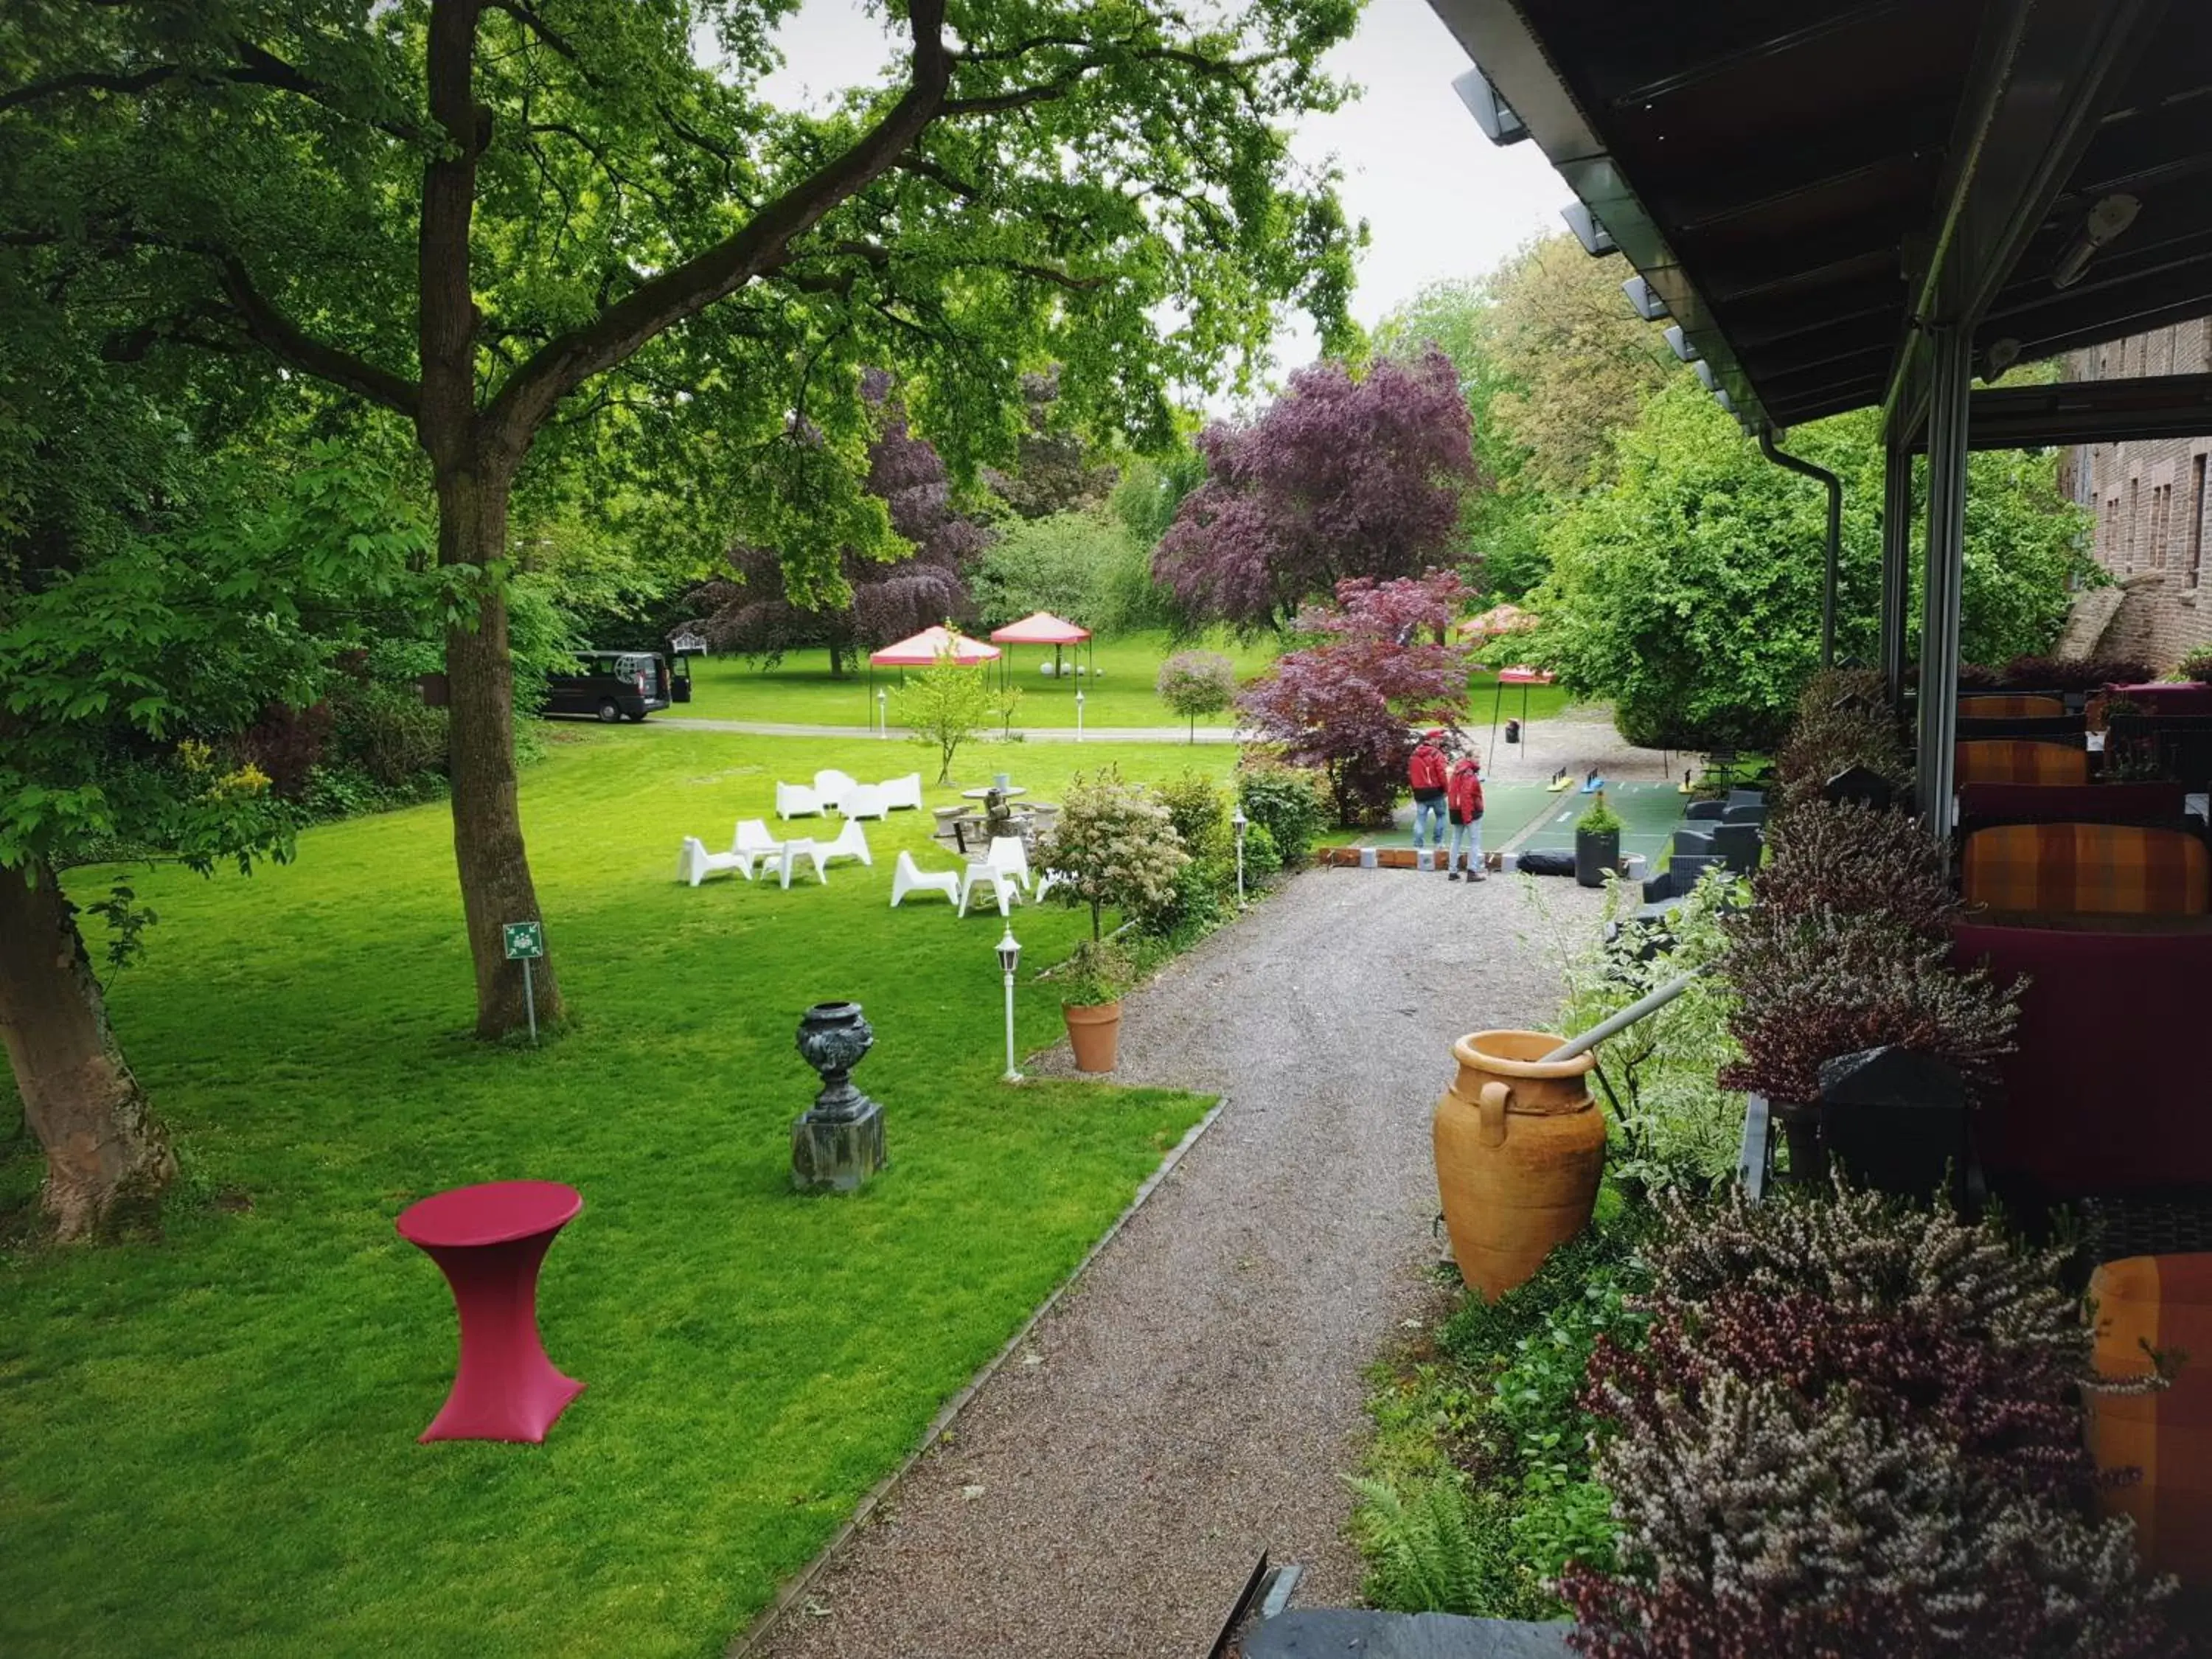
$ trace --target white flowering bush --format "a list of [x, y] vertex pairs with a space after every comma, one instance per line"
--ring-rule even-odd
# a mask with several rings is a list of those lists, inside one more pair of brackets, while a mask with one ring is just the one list
[[1058, 822], [1040, 848], [1043, 866], [1060, 878], [1054, 892], [1091, 906], [1094, 940], [1103, 936], [1103, 914], [1108, 906], [1135, 912], [1156, 910], [1171, 902], [1177, 874], [1189, 860], [1165, 806], [1145, 788], [1122, 781], [1116, 768], [1078, 775], [1066, 793]]

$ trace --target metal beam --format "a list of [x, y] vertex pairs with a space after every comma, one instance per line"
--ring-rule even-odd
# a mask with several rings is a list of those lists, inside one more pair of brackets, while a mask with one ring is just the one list
[[1881, 660], [1889, 705], [1893, 709], [1902, 709], [1910, 594], [1910, 557], [1913, 516], [1912, 459], [1910, 453], [1893, 445], [1885, 449], [1884, 496], [1881, 515]]
[[2212, 434], [2212, 373], [1984, 389], [1972, 392], [1969, 445], [1973, 449], [2033, 448], [2063, 445], [2142, 441]]
[[1936, 222], [1931, 226], [1885, 401], [1885, 425], [1893, 441], [1909, 441], [1918, 422], [1923, 358], [1932, 350], [1926, 325], [1972, 328], [1990, 306], [2098, 130], [2100, 118], [2124, 90], [2127, 76], [2166, 12], [2161, 0], [1999, 0], [1989, 12], [1951, 141]]
[[1917, 789], [1923, 823], [1938, 843], [1948, 844], [1954, 822], [1956, 724], [1972, 363], [1970, 338], [1963, 327], [1933, 327], [1929, 406], [1929, 518], [1923, 586], [1918, 703]]

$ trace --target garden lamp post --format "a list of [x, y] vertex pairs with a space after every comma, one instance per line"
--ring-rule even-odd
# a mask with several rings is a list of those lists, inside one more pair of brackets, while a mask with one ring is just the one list
[[1016, 1063], [1014, 1010], [1014, 989], [1021, 948], [1011, 928], [1010, 921], [996, 949], [1004, 979], [1006, 1063], [1003, 1081], [1014, 1084], [1024, 1080]]
[[1245, 902], [1244, 850], [1249, 820], [1239, 804], [1232, 811], [1231, 820], [1236, 847], [1237, 893], [1240, 907]]
[[887, 702], [887, 690], [879, 688], [877, 694], [879, 729], [879, 737], [884, 740], [888, 738]]
[[1075, 694], [1076, 730], [1075, 741], [1079, 744], [1082, 740], [1084, 720], [1085, 692], [1079, 687]]

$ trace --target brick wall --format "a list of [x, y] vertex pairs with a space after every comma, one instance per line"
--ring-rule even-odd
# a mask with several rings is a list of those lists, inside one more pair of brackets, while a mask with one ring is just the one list
[[[2102, 639], [2100, 650], [2148, 659], [2163, 672], [2188, 653], [2212, 646], [2212, 486], [2207, 481], [2212, 435], [2075, 447], [2062, 466], [2062, 485], [2095, 514], [2094, 556], [2128, 591]], [[2212, 319], [2193, 321], [2073, 354], [2066, 360], [2069, 380], [2089, 380], [2212, 372]]]

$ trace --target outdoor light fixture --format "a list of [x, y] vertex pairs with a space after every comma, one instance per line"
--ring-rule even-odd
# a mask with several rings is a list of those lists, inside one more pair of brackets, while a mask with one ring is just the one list
[[1079, 744], [1083, 738], [1085, 693], [1079, 687], [1075, 694], [1076, 726], [1075, 741]]
[[1669, 315], [1665, 301], [1645, 279], [1639, 274], [1628, 279], [1620, 285], [1632, 307], [1643, 320], [1654, 322]]
[[1529, 137], [1528, 127], [1501, 96], [1479, 65], [1455, 79], [1452, 86], [1487, 137], [1496, 145], [1507, 146]]
[[2053, 287], [2063, 291], [2078, 283], [2095, 253], [2126, 231], [2134, 222], [2142, 206], [2138, 198], [2126, 194], [2114, 194], [2102, 198], [2092, 206], [2081, 232], [2057, 262], [2051, 276]]
[[887, 708], [887, 690], [879, 688], [877, 696], [879, 726], [879, 736], [884, 739], [888, 740]]
[[1237, 894], [1240, 906], [1245, 902], [1244, 851], [1249, 820], [1239, 804], [1232, 811], [1231, 821], [1236, 845]]
[[1618, 251], [1617, 244], [1586, 204], [1577, 200], [1561, 210], [1561, 216], [1591, 257], [1601, 257]]
[[1688, 339], [1682, 327], [1678, 324], [1670, 325], [1662, 331], [1665, 340], [1680, 361], [1687, 363], [1699, 361], [1703, 355], [1697, 346]]
[[1016, 1065], [1014, 1011], [1014, 989], [1021, 949], [1009, 923], [995, 950], [1004, 976], [1006, 1063], [1003, 1081], [1015, 1084], [1024, 1080]]

